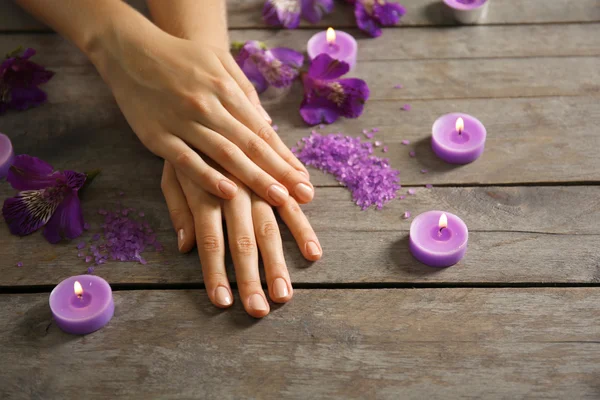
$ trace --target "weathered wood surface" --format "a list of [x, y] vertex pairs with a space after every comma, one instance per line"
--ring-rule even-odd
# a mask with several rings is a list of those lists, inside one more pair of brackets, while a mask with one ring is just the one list
[[297, 290], [293, 300], [259, 322], [247, 316], [237, 302], [230, 311], [221, 311], [210, 305], [204, 291], [140, 291], [115, 293], [116, 316], [101, 330], [84, 337], [63, 334], [51, 320], [47, 293], [0, 296], [0, 397], [5, 398], [118, 398], [333, 398], [430, 399], [467, 398], [505, 399], [509, 398], [596, 399], [600, 394], [600, 334], [597, 328], [600, 321], [600, 288], [580, 289], [459, 289], [389, 290]]
[[[600, 7], [597, 0], [579, 0], [575, 1], [563, 0], [498, 0], [490, 2], [488, 14], [480, 23], [485, 24], [539, 24], [577, 22], [589, 22], [600, 21]], [[405, 6], [407, 13], [401, 20], [400, 26], [421, 26], [452, 25], [456, 23], [440, 0], [404, 0], [399, 2]], [[262, 8], [265, 0], [227, 0], [228, 6], [228, 21], [231, 29], [268, 28], [262, 21]], [[0, 0], [0, 31], [39, 30], [49, 29], [25, 13], [10, 0]], [[353, 8], [342, 0], [337, 0], [334, 12], [315, 25], [303, 21], [301, 25], [304, 28], [314, 26], [324, 28], [331, 26], [338, 28], [347, 28], [356, 26]], [[137, 9], [147, 14], [144, 0], [127, 0]], [[387, 27], [386, 32], [394, 29]]]
[[[294, 283], [513, 283], [600, 283], [600, 249], [597, 245], [600, 235], [600, 187], [481, 187], [477, 188], [450, 188], [418, 189], [416, 195], [392, 202], [381, 211], [372, 210], [364, 212], [353, 204], [347, 191], [341, 188], [320, 188], [314, 201], [304, 208], [318, 235], [324, 251], [324, 259], [312, 265], [302, 257], [294, 240], [285, 226], [281, 225], [286, 261]], [[95, 213], [100, 208], [112, 208], [122, 200], [125, 205], [143, 210], [165, 248], [163, 253], [146, 253], [149, 265], [111, 262], [96, 268], [96, 273], [112, 283], [181, 283], [202, 284], [202, 274], [196, 250], [187, 255], [178, 255], [175, 235], [172, 230], [165, 205], [158, 187], [145, 188], [134, 179], [130, 182], [124, 199], [117, 195], [118, 173], [107, 173], [96, 180], [83, 198], [86, 218], [96, 230], [102, 222], [102, 217]], [[38, 234], [23, 238], [10, 235], [4, 221], [0, 221], [0, 286], [39, 285], [54, 285], [66, 277], [86, 271], [88, 265], [77, 256], [76, 245], [80, 240], [58, 245], [50, 245]], [[402, 220], [403, 211], [411, 211], [413, 216], [430, 209], [440, 209], [455, 213], [464, 219], [470, 229], [469, 250], [459, 265], [446, 269], [429, 268], [414, 260], [408, 250], [408, 231], [411, 220]], [[231, 282], [235, 280], [232, 263], [227, 259]], [[89, 240], [94, 232], [87, 232], [81, 240]], [[23, 267], [15, 266], [21, 260]]]

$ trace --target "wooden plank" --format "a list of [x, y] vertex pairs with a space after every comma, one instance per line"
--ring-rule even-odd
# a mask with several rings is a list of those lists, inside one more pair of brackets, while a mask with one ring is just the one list
[[140, 291], [115, 293], [116, 315], [105, 328], [83, 338], [64, 334], [51, 321], [47, 294], [0, 295], [0, 343], [2, 355], [0, 362], [0, 398], [140, 398], [157, 397], [180, 398], [376, 398], [387, 399], [508, 398], [595, 399], [599, 395], [598, 377], [600, 373], [599, 288], [580, 289], [439, 289], [411, 290], [297, 290], [293, 300], [259, 322], [247, 316], [237, 302], [230, 311], [221, 311], [210, 305], [204, 291]]
[[[600, 8], [596, 0], [579, 0], [575, 2], [564, 0], [513, 0], [509, 1], [494, 1], [490, 3], [487, 17], [480, 22], [484, 24], [539, 24], [600, 21]], [[420, 26], [455, 25], [454, 21], [443, 4], [435, 0], [404, 0], [400, 2], [407, 8], [407, 14], [402, 18], [400, 26]], [[230, 28], [235, 29], [260, 28], [269, 28], [262, 21], [262, 7], [265, 0], [227, 0], [229, 15], [228, 19]], [[14, 4], [12, 0], [0, 0], [0, 31], [47, 30], [45, 26], [29, 16]], [[303, 21], [301, 25], [304, 28], [313, 26], [324, 28], [331, 26], [338, 28], [347, 28], [356, 26], [352, 7], [341, 2], [336, 2], [336, 10], [314, 26]], [[145, 4], [144, 0], [127, 0], [133, 6], [147, 15]], [[394, 29], [387, 27], [386, 33]]]
[[[600, 56], [600, 39], [597, 33], [600, 29], [600, 24], [522, 25], [474, 26], [401, 29], [390, 30], [376, 40], [360, 38], [360, 32], [356, 29], [346, 30], [358, 39], [359, 48], [357, 56], [359, 62], [373, 60], [401, 60], [446, 59], [540, 57], [551, 56], [561, 57], [574, 56]], [[260, 29], [248, 30], [248, 29], [230, 31], [231, 41], [262, 40], [270, 47], [293, 47], [299, 50], [303, 50], [311, 36], [319, 31], [315, 29], [301, 30], [280, 30], [276, 31]]]
[[[600, 249], [596, 244], [600, 236], [597, 222], [600, 218], [599, 187], [519, 187], [484, 187], [479, 188], [450, 188], [418, 189], [417, 194], [391, 203], [381, 211], [372, 210], [364, 212], [353, 205], [347, 192], [340, 188], [319, 188], [314, 202], [304, 207], [318, 235], [324, 251], [324, 258], [313, 266], [302, 257], [294, 240], [285, 226], [281, 225], [285, 257], [294, 283], [364, 283], [368, 282], [409, 283], [506, 283], [535, 282], [600, 283]], [[83, 198], [86, 220], [92, 224], [92, 232], [102, 224], [102, 217], [95, 212], [100, 208], [112, 209], [120, 201], [144, 211], [165, 249], [163, 253], [147, 253], [148, 265], [112, 262], [96, 268], [96, 273], [113, 283], [202, 283], [202, 274], [196, 251], [186, 255], [178, 255], [176, 241], [158, 185], [147, 187], [143, 179], [131, 180], [124, 199], [118, 196], [119, 174], [106, 173], [97, 179]], [[80, 240], [56, 245], [47, 244], [39, 233], [25, 239], [9, 235], [4, 221], [0, 221], [0, 270], [3, 286], [32, 285], [52, 285], [69, 276], [85, 272], [88, 265], [77, 256], [76, 245]], [[464, 260], [457, 266], [446, 269], [429, 268], [414, 260], [408, 250], [408, 231], [411, 220], [402, 220], [404, 210], [410, 210], [414, 216], [431, 209], [441, 209], [455, 213], [464, 219], [470, 230], [469, 250]], [[232, 262], [228, 256], [227, 261], [231, 281], [235, 281]], [[93, 233], [88, 231], [81, 240], [90, 240]], [[2, 197], [9, 194], [4, 187]], [[24, 267], [15, 266], [20, 260]]]

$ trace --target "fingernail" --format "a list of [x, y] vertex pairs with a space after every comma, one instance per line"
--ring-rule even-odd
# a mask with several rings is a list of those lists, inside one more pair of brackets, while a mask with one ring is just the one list
[[249, 301], [249, 305], [251, 309], [258, 311], [264, 311], [268, 309], [267, 305], [264, 299], [261, 295], [257, 294], [253, 294], [250, 298]]
[[268, 191], [268, 195], [272, 200], [278, 204], [282, 204], [287, 201], [289, 195], [287, 191], [282, 187], [278, 185], [271, 185]]
[[182, 229], [181, 228], [178, 232], [178, 250], [179, 248], [180, 252], [184, 244], [184, 230]]
[[259, 110], [263, 116], [268, 122], [270, 124], [272, 123], [272, 119], [271, 118], [262, 105], [259, 104], [258, 107]]
[[215, 299], [218, 304], [222, 306], [228, 306], [232, 304], [232, 299], [230, 293], [228, 289], [222, 286], [218, 286], [215, 292]]
[[303, 183], [300, 183], [296, 185], [295, 189], [295, 193], [297, 198], [302, 201], [307, 202], [312, 200], [314, 196], [314, 193], [313, 189], [309, 186]]
[[306, 247], [307, 253], [311, 256], [317, 256], [321, 254], [321, 252], [318, 245], [313, 241], [309, 241], [308, 243], [307, 241]]
[[218, 183], [218, 187], [221, 192], [225, 194], [228, 198], [232, 198], [236, 196], [237, 190], [237, 185], [236, 185], [232, 182], [226, 180], [222, 180]]
[[287, 297], [289, 293], [288, 288], [286, 281], [282, 278], [276, 278], [273, 284], [273, 292], [275, 297], [279, 299]]

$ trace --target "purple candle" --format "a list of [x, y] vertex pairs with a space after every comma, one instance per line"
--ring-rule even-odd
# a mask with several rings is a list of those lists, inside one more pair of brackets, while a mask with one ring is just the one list
[[460, 218], [453, 214], [440, 211], [430, 211], [419, 215], [411, 222], [409, 247], [412, 254], [417, 260], [431, 267], [446, 267], [451, 266], [459, 262], [463, 257], [467, 249], [468, 235], [468, 230], [466, 225]]
[[459, 113], [451, 113], [442, 116], [435, 121], [432, 128], [432, 148], [435, 154], [441, 159], [452, 164], [467, 164], [479, 158], [483, 152], [487, 133], [483, 124], [477, 119], [467, 114]]
[[345, 32], [339, 31], [335, 32], [333, 28], [330, 28], [326, 31], [319, 32], [311, 37], [307, 44], [307, 52], [311, 60], [320, 54], [325, 53], [335, 59], [343, 61], [349, 64], [351, 70], [353, 69], [356, 63], [357, 49], [357, 42], [351, 35]]
[[101, 328], [110, 321], [114, 313], [114, 305], [111, 288], [105, 280], [97, 276], [89, 275], [81, 275], [68, 278], [59, 283], [51, 292], [49, 300], [51, 310], [57, 325], [64, 331], [68, 333], [81, 335], [93, 332]]
[[14, 158], [14, 153], [12, 145], [10, 139], [4, 134], [0, 133], [0, 179], [5, 178], [12, 163]]
[[487, 13], [488, 0], [444, 0], [444, 2], [451, 10], [456, 20], [461, 23], [466, 24], [471, 24], [475, 23], [480, 19], [485, 17]]

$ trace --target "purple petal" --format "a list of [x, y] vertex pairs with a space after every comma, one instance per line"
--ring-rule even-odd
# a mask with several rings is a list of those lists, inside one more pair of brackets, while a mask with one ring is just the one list
[[355, 16], [357, 25], [362, 31], [366, 33], [372, 37], [377, 37], [381, 36], [382, 32], [381, 28], [377, 20], [372, 16], [369, 13], [361, 1], [357, 1], [355, 4]]
[[22, 236], [30, 234], [38, 229], [48, 222], [58, 206], [57, 202], [45, 195], [43, 190], [36, 191], [30, 190], [21, 192], [16, 196], [5, 200], [2, 210], [2, 214], [8, 225], [9, 229], [12, 234]]
[[333, 0], [302, 0], [302, 9], [301, 13], [302, 17], [313, 24], [319, 22], [322, 18], [324, 14], [327, 14], [332, 12], [334, 5]]
[[308, 74], [311, 78], [321, 80], [331, 80], [340, 77], [349, 71], [349, 64], [343, 61], [334, 59], [328, 55], [323, 53], [313, 59], [309, 68]]
[[58, 207], [46, 225], [43, 234], [50, 243], [57, 243], [64, 237], [70, 239], [78, 238], [83, 232], [83, 224], [84, 224], [82, 212], [79, 199], [76, 193], [74, 192], [67, 195]]
[[40, 159], [27, 155], [19, 155], [14, 158], [12, 166], [8, 171], [7, 180], [13, 188], [21, 191], [26, 190], [34, 190], [43, 189], [55, 185], [61, 175], [58, 171], [54, 171], [51, 165]]
[[323, 122], [329, 124], [333, 123], [339, 118], [339, 114], [334, 104], [324, 99], [318, 99], [309, 103], [304, 99], [300, 107], [300, 114], [305, 122], [310, 125], [316, 125]]
[[406, 9], [399, 4], [395, 3], [388, 3], [386, 0], [382, 5], [379, 1], [375, 1], [373, 7], [373, 13], [374, 17], [378, 20], [381, 25], [386, 26], [392, 26], [396, 25], [399, 21], [401, 16], [406, 15]]
[[302, 68], [304, 61], [304, 55], [301, 53], [296, 51], [289, 48], [281, 47], [273, 48], [268, 51], [277, 59], [283, 63], [296, 68]]
[[16, 110], [21, 111], [43, 104], [47, 99], [47, 94], [42, 90], [34, 86], [30, 87], [22, 88], [16, 87], [12, 88], [10, 92], [10, 99], [9, 106]]
[[66, 179], [66, 183], [69, 188], [73, 190], [78, 190], [82, 187], [86, 180], [86, 175], [82, 173], [75, 172], [75, 171], [66, 170], [62, 172]]
[[268, 24], [274, 26], [282, 26], [289, 29], [294, 29], [299, 25], [301, 8], [300, 0], [267, 0], [263, 8], [263, 20]]

